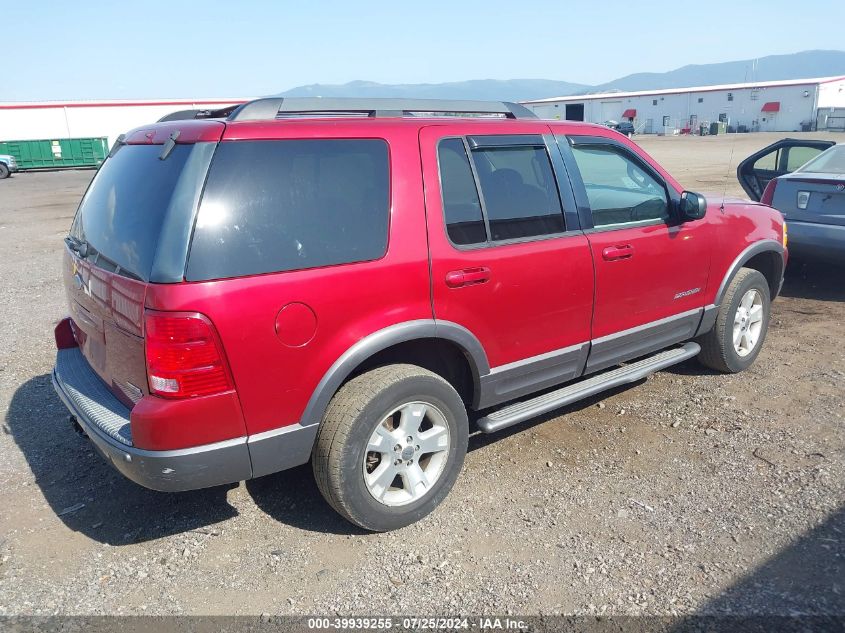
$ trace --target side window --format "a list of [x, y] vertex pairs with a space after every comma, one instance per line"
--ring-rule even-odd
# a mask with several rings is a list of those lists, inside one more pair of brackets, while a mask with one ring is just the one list
[[438, 148], [438, 157], [443, 205], [448, 236], [453, 243], [459, 245], [469, 245], [487, 242], [487, 236], [480, 201], [463, 141], [457, 138], [449, 138], [440, 142]]
[[637, 164], [623, 149], [610, 145], [575, 146], [572, 150], [586, 190], [595, 227], [626, 224], [659, 219], [665, 221], [669, 218], [668, 198], [664, 185]]
[[757, 170], [774, 171], [778, 168], [780, 153], [780, 149], [770, 152], [757, 159], [753, 166], [753, 168]]
[[560, 233], [565, 230], [562, 209], [549, 158], [544, 148], [518, 146], [514, 147], [487, 147], [474, 150], [472, 154], [484, 200], [492, 241], [498, 241]]
[[390, 177], [387, 144], [381, 139], [309, 139], [295, 140], [228, 141], [220, 143], [212, 160], [202, 201], [197, 217], [187, 266], [186, 280], [196, 281], [311, 268], [379, 259], [386, 253], [388, 238]]
[[794, 171], [818, 155], [823, 150], [819, 148], [803, 146], [792, 146], [788, 148], [786, 171], [790, 172]]

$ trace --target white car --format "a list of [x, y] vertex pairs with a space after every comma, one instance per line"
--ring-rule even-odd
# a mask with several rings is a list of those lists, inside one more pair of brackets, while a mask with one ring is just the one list
[[15, 157], [10, 155], [4, 155], [0, 154], [0, 179], [8, 178], [11, 173], [19, 171]]

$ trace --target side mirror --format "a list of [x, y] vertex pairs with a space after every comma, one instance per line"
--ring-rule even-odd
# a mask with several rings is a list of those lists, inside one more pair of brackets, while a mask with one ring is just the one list
[[705, 216], [707, 209], [707, 202], [704, 196], [695, 192], [684, 191], [681, 196], [679, 207], [682, 221], [689, 221], [701, 219]]

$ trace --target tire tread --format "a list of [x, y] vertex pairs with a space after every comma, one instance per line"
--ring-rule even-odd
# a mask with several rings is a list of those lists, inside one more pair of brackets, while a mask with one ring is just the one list
[[[735, 373], [728, 363], [728, 344], [732, 345], [732, 335], [728, 330], [729, 325], [728, 318], [735, 296], [746, 279], [759, 275], [765, 283], [765, 279], [759, 271], [742, 267], [731, 281], [721, 303], [715, 324], [712, 330], [701, 336], [697, 340], [701, 347], [698, 357], [699, 362], [710, 368], [723, 373]], [[765, 297], [768, 301], [768, 292]], [[764, 283], [764, 288], [769, 287]]]
[[312, 469], [319, 490], [331, 507], [348, 521], [368, 529], [373, 529], [362, 523], [361, 517], [355, 517], [345, 502], [341, 482], [343, 476], [340, 457], [342, 448], [346, 443], [356, 421], [368, 403], [383, 390], [400, 381], [411, 378], [427, 377], [446, 382], [442, 377], [426, 369], [411, 364], [394, 364], [379, 367], [358, 376], [343, 385], [331, 400], [319, 429], [312, 453]]

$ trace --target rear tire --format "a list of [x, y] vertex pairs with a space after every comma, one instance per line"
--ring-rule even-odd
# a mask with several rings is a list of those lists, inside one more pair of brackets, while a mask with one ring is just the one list
[[724, 373], [737, 373], [745, 370], [755, 361], [764, 343], [770, 319], [770, 292], [767, 280], [759, 271], [747, 268], [741, 268], [729, 285], [719, 309], [716, 322], [712, 330], [697, 339], [702, 349], [697, 359], [705, 366]]
[[464, 403], [453, 387], [440, 376], [417, 366], [397, 364], [377, 368], [358, 376], [343, 386], [330, 402], [320, 427], [312, 453], [312, 467], [319, 490], [328, 503], [347, 520], [365, 529], [379, 532], [401, 528], [419, 520], [436, 508], [450, 491], [462, 467], [467, 448], [468, 422]]
[[4, 163], [0, 163], [0, 179], [4, 179], [9, 177], [11, 173], [9, 169]]

